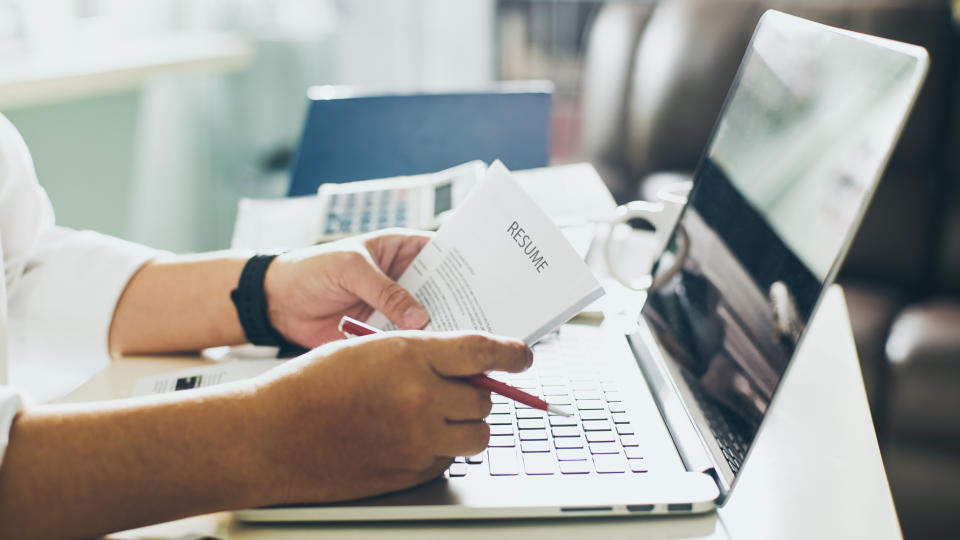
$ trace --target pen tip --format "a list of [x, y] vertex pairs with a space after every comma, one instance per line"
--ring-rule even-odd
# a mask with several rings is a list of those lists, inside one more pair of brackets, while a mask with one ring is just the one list
[[554, 405], [548, 405], [548, 412], [551, 413], [567, 417], [573, 416], [573, 414], [562, 408], [558, 406]]

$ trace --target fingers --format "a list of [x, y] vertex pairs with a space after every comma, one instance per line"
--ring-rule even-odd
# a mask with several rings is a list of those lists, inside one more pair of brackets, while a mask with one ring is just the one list
[[462, 380], [442, 380], [437, 393], [438, 400], [442, 405], [441, 413], [447, 421], [460, 421], [481, 420], [490, 414], [492, 404], [489, 390], [479, 389]]
[[401, 328], [410, 329], [419, 329], [424, 327], [429, 319], [427, 312], [412, 295], [380, 270], [371, 264], [358, 264], [345, 279], [345, 286], [362, 300], [375, 309], [380, 311]]
[[411, 484], [415, 485], [423, 483], [433, 479], [443, 474], [453, 461], [452, 457], [436, 457], [430, 465], [424, 469], [416, 472], [413, 477]]
[[489, 425], [481, 421], [471, 421], [467, 422], [451, 422], [443, 430], [443, 435], [438, 438], [436, 450], [439, 455], [446, 456], [471, 456], [482, 452], [489, 444], [490, 430]]
[[521, 341], [515, 339], [479, 334], [462, 334], [446, 337], [441, 341], [440, 350], [428, 356], [427, 360], [438, 374], [447, 377], [463, 377], [493, 371], [521, 372], [532, 364], [533, 358], [532, 351]]
[[397, 278], [401, 275], [432, 237], [430, 233], [415, 231], [404, 231], [400, 232], [389, 232], [385, 234], [377, 234], [372, 236], [365, 242], [365, 246], [383, 272], [389, 276]]

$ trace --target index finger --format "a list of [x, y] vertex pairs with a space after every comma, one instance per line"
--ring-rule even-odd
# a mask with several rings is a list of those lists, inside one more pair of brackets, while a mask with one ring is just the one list
[[488, 371], [501, 371], [518, 372], [526, 370], [533, 362], [532, 350], [520, 340], [504, 337], [476, 333], [445, 336], [442, 354], [431, 355], [428, 361], [437, 373], [446, 377], [462, 377], [484, 373]]

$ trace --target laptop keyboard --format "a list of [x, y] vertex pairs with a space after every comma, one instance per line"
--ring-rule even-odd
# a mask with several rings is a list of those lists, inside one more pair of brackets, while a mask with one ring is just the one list
[[738, 474], [751, 442], [743, 434], [749, 432], [749, 428], [731, 412], [727, 411], [713, 399], [706, 396], [699, 383], [688, 371], [683, 370], [682, 374], [706, 419], [723, 456], [734, 474]]
[[647, 463], [632, 424], [628, 419], [623, 405], [621, 391], [616, 382], [605, 378], [589, 365], [591, 347], [572, 332], [563, 330], [534, 347], [535, 358], [534, 367], [521, 374], [493, 374], [494, 377], [574, 413], [572, 417], [549, 414], [492, 393], [493, 409], [487, 419], [491, 433], [488, 449], [476, 456], [458, 457], [445, 474], [448, 478], [479, 476], [634, 474], [647, 472]]

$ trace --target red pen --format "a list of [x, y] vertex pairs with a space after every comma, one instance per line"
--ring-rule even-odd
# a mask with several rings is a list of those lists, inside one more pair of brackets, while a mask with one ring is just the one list
[[[495, 393], [531, 407], [551, 413], [568, 417], [572, 414], [533, 395], [482, 374], [462, 378], [472, 385]], [[356, 337], [379, 333], [379, 329], [356, 320], [348, 316], [343, 316], [339, 324], [339, 331], [347, 337]]]

